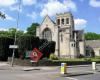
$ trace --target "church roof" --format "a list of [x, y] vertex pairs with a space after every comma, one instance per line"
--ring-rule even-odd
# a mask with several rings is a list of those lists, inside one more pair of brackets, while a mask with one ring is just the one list
[[65, 13], [59, 13], [55, 15], [57, 16], [72, 16], [72, 13], [70, 12], [63, 12]]
[[41, 24], [45, 21], [46, 17], [47, 18], [54, 24], [57, 24], [47, 15], [46, 15]]
[[86, 42], [86, 46], [89, 46], [93, 48], [100, 48], [100, 40], [87, 40]]

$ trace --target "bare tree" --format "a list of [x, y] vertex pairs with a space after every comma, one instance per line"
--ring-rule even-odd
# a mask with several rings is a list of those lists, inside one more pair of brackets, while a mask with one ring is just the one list
[[3, 14], [0, 10], [0, 16], [3, 20], [4, 19], [6, 18], [5, 14]]

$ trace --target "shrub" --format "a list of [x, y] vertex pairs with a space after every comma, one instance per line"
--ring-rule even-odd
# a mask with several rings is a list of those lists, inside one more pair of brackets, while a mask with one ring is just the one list
[[51, 54], [50, 55], [49, 59], [52, 60], [58, 60], [58, 57], [54, 54], [53, 53]]
[[85, 61], [91, 61], [91, 58], [84, 58]]
[[100, 59], [100, 56], [95, 56], [96, 59]]

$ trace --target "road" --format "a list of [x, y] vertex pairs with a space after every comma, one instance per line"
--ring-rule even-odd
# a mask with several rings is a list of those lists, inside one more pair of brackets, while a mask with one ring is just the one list
[[67, 72], [69, 73], [66, 75], [61, 75], [60, 72], [60, 67], [56, 66], [58, 67], [37, 67], [31, 68], [33, 67], [14, 66], [13, 68], [8, 64], [4, 63], [0, 63], [0, 80], [100, 80], [100, 70], [99, 72], [100, 68], [100, 65], [97, 66], [98, 71], [97, 69], [97, 71], [93, 71], [91, 68], [91, 65], [77, 66], [68, 66]]

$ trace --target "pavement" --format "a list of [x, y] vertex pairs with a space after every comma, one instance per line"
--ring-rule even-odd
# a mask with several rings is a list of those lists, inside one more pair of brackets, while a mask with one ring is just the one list
[[39, 66], [35, 67], [23, 66], [14, 65], [14, 67], [10, 67], [12, 66], [8, 63], [6, 62], [0, 62], [0, 80], [41, 80], [39, 79], [44, 80], [100, 80], [100, 64], [97, 64], [97, 70], [92, 70], [92, 69], [91, 65], [83, 65], [71, 66], [67, 66], [67, 74], [64, 74], [64, 75], [60, 73], [60, 66], [56, 66], [52, 67], [48, 66], [41, 66], [43, 67]]
[[51, 67], [53, 66], [49, 67], [51, 66], [22, 66], [14, 65], [13, 67], [9, 64], [11, 63], [5, 62], [0, 62], [0, 69], [9, 69], [22, 70], [26, 71], [30, 70], [28, 71], [33, 70], [38, 70], [36, 69], [44, 70], [48, 70], [53, 69], [61, 67], [59, 66]]
[[[28, 71], [37, 70], [52, 70], [59, 69], [60, 71], [61, 66], [22, 66], [14, 65], [13, 67], [9, 64], [11, 63], [5, 62], [0, 62], [0, 70], [13, 70], [11, 69], [16, 70]], [[98, 70], [92, 70], [92, 65], [75, 65], [71, 66], [67, 66], [68, 70], [67, 71], [67, 76], [69, 72], [69, 74], [72, 73], [70, 74], [76, 73], [74, 74], [78, 73], [79, 72], [80, 74], [85, 72], [88, 73], [94, 73], [96, 71], [100, 72], [100, 70], [96, 69]], [[73, 71], [69, 70], [72, 68], [76, 69], [75, 68], [77, 69], [79, 66], [81, 69], [82, 70], [78, 70], [74, 71], [76, 70]], [[84, 68], [88, 68], [89, 67], [88, 71], [85, 71]], [[98, 66], [100, 66], [100, 64], [95, 64]], [[66, 75], [66, 74], [65, 73], [65, 75]], [[78, 71], [78, 72], [77, 72], [77, 71]]]

